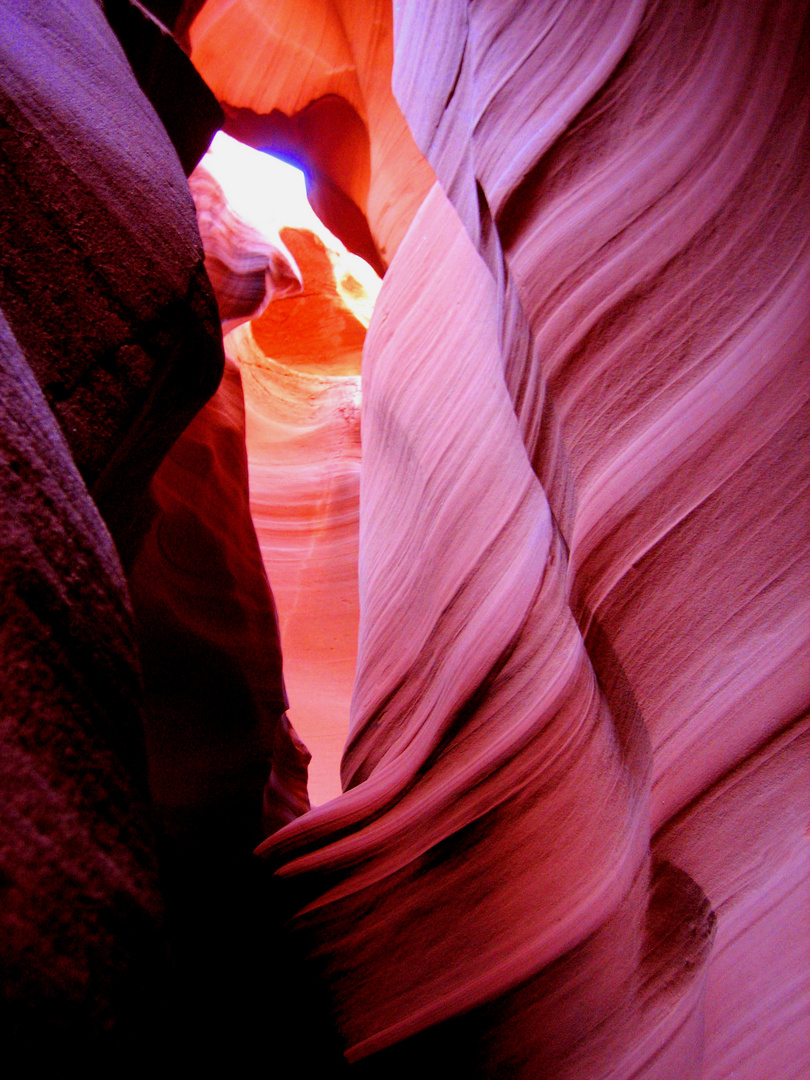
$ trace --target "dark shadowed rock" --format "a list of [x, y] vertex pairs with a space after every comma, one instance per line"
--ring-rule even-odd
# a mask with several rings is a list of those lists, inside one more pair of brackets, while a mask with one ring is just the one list
[[6, 322], [0, 322], [0, 790], [0, 947], [3, 999], [0, 1025], [5, 1043], [36, 1037], [28, 1052], [38, 1053], [42, 1037], [60, 1047], [131, 1046], [147, 1031], [159, 1031], [166, 1002], [168, 962], [161, 929], [162, 913], [153, 840], [149, 825], [139, 672], [129, 600], [115, 550], [42, 394]]
[[217, 386], [223, 365], [217, 308], [205, 272], [193, 206], [179, 159], [159, 119], [138, 86], [125, 55], [97, 3], [54, 0], [27, 6], [4, 0], [0, 7], [0, 243], [2, 254], [0, 302], [57, 419], [79, 470], [119, 543], [132, 531], [135, 500], [172, 442]]

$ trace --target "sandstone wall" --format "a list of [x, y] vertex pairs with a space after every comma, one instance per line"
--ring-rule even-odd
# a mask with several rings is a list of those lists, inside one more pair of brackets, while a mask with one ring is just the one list
[[[389, 269], [365, 347], [360, 555], [360, 643], [350, 738], [342, 764], [346, 794], [271, 837], [262, 850], [298, 898], [295, 925], [330, 993], [349, 1058], [380, 1072], [452, 1053], [472, 1075], [761, 1076], [764, 1068], [798, 1076], [807, 1057], [801, 905], [807, 894], [806, 801], [792, 785], [807, 767], [807, 190], [807, 22], [803, 5], [623, 3], [413, 3], [394, 6], [394, 94], [438, 181], [408, 224]], [[354, 101], [368, 55], [355, 48], [348, 66], [326, 51], [296, 86], [295, 112], [326, 90]], [[226, 106], [271, 109], [284, 98], [271, 78], [249, 80], [217, 89]], [[213, 29], [215, 3], [191, 26], [192, 55], [214, 84]], [[372, 187], [406, 166], [391, 156], [372, 168]], [[318, 18], [332, 26], [340, 5], [320, 4]], [[300, 30], [278, 67], [301, 56]], [[366, 203], [372, 237], [380, 234], [378, 214]]]
[[[197, 175], [204, 253], [180, 162], [213, 125], [210, 98], [175, 115], [149, 80], [169, 41], [134, 72], [103, 11], [115, 22], [123, 3], [0, 4], [3, 1025], [11, 1038], [135, 1044], [173, 1016], [165, 997], [184, 997], [174, 1027], [205, 1055], [215, 1031], [233, 1054], [246, 1045], [359, 1075], [779, 1079], [803, 1077], [808, 1067], [808, 5], [801, 0], [214, 0], [159, 4], [222, 105], [228, 130], [302, 161], [328, 226], [386, 276], [363, 349], [359, 533], [359, 639], [341, 795], [306, 813], [305, 753], [284, 716], [277, 621], [261, 558], [286, 489], [271, 451], [293, 453], [282, 436], [284, 408], [316, 419], [342, 479], [332, 513], [301, 513], [338, 555], [318, 585], [295, 593], [312, 609], [353, 544], [357, 459], [356, 368], [283, 375], [290, 394], [274, 421], [256, 407], [274, 379], [271, 312], [238, 332], [247, 394], [233, 363], [209, 405], [223, 366], [218, 315], [228, 323], [255, 315], [269, 292], [290, 293], [302, 279], [284, 246], [251, 234]], [[299, 634], [300, 693], [311, 643], [348, 634], [353, 615]], [[268, 495], [258, 543], [248, 501], [248, 452]]]

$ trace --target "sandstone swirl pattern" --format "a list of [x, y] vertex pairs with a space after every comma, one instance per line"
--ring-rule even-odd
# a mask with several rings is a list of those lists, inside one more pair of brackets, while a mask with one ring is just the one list
[[438, 178], [390, 265], [365, 350], [360, 559], [361, 620], [358, 667], [342, 797], [289, 825], [262, 848], [296, 897], [293, 925], [329, 990], [349, 1058], [372, 1072], [413, 1067], [451, 1049], [464, 1074], [566, 1077], [798, 1076], [806, 1065], [807, 982], [801, 910], [807, 896], [806, 787], [798, 780], [807, 764], [808, 194], [807, 5], [563, 0], [546, 4], [416, 2], [396, 6], [394, 92]]

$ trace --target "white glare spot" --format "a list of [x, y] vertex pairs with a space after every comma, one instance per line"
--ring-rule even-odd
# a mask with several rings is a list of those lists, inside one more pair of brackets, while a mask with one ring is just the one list
[[348, 252], [342, 242], [328, 230], [312, 209], [307, 199], [305, 174], [293, 165], [247, 146], [219, 131], [201, 163], [217, 180], [233, 210], [264, 234], [273, 236], [286, 227], [310, 230], [325, 243], [335, 270], [337, 288], [346, 304], [364, 326], [368, 326], [381, 283], [376, 273], [363, 259]]
[[219, 182], [233, 210], [260, 230], [269, 229], [271, 233], [286, 226], [309, 229], [317, 234], [331, 236], [317, 217], [307, 200], [305, 175], [302, 170], [269, 154], [254, 149], [218, 131], [201, 163]]

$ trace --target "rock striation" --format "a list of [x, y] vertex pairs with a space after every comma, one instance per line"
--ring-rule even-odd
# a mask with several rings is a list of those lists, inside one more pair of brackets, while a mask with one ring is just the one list
[[[766, 1057], [787, 1078], [806, 1067], [807, 982], [795, 954], [775, 942], [802, 939], [799, 896], [807, 897], [806, 797], [785, 797], [785, 818], [769, 824], [767, 788], [806, 767], [808, 590], [806, 549], [808, 293], [806, 10], [802, 4], [755, 5], [741, 21], [739, 5], [576, 1], [551, 5], [417, 2], [395, 6], [394, 92], [439, 181], [406, 223], [371, 324], [364, 354], [359, 653], [341, 797], [286, 826], [259, 849], [294, 896], [292, 924], [318, 980], [326, 984], [348, 1059], [372, 1075], [452, 1056], [472, 1076], [760, 1076]], [[216, 87], [226, 105], [269, 112], [285, 97], [274, 78], [250, 80], [247, 66], [236, 83]], [[770, 850], [768, 874], [754, 872], [746, 842], [756, 820], [760, 856]], [[313, 60], [291, 112], [318, 97]], [[216, 68], [211, 46], [192, 52], [203, 70]], [[206, 5], [199, 23], [200, 43], [218, 8]], [[375, 183], [405, 165], [381, 160]], [[313, 5], [326, 25], [341, 5]], [[299, 31], [286, 52], [288, 67], [302, 50]], [[762, 789], [765, 802], [752, 819], [749, 798]], [[366, 203], [371, 235], [380, 235], [374, 208]], [[757, 991], [729, 994], [726, 979]]]
[[274, 303], [263, 315], [226, 337], [226, 350], [238, 361], [245, 389], [251, 509], [279, 611], [285, 680], [290, 699], [290, 717], [311, 752], [309, 795], [317, 805], [340, 794], [339, 761], [347, 733], [357, 655], [358, 609], [357, 581], [360, 469], [361, 352], [378, 280], [370, 269], [348, 255], [337, 240], [320, 227], [321, 237], [308, 229], [284, 227], [281, 233], [304, 279], [301, 294]]
[[[313, 201], [336, 236], [386, 275], [366, 336], [351, 277], [311, 232], [261, 238], [229, 210], [210, 175], [193, 176], [204, 253], [181, 165], [215, 114], [210, 99], [162, 123], [144, 95], [155, 60], [129, 61], [110, 29], [125, 4], [49, 0], [34, 11], [0, 3], [0, 172], [3, 178], [0, 439], [2, 625], [0, 879], [6, 1035], [36, 1046], [43, 1032], [130, 1047], [165, 1023], [165, 990], [180, 981], [179, 1040], [207, 1055], [217, 1029], [231, 1048], [289, 1043], [321, 1075], [444, 1075], [602, 1080], [792, 1080], [810, 1067], [808, 950], [808, 466], [810, 23], [807, 0], [497, 0], [297, 0], [155, 0], [215, 93], [232, 134], [305, 162]], [[294, 717], [325, 728], [351, 701], [339, 792], [307, 811], [306, 753], [287, 719], [280, 640]], [[220, 390], [190, 424], [221, 376], [220, 317], [232, 332]], [[264, 566], [279, 589], [277, 617]]]

